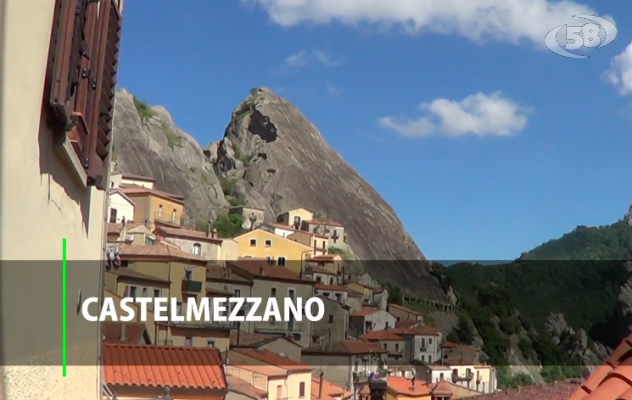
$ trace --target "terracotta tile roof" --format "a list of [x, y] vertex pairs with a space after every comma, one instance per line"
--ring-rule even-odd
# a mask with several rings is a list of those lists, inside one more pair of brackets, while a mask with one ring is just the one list
[[[546, 384], [528, 386], [514, 389], [510, 389], [499, 393], [461, 397], [460, 400], [571, 400], [573, 392], [578, 389], [578, 384], [573, 381], [565, 381]], [[606, 400], [613, 399], [616, 397], [608, 397], [604, 398], [599, 398], [599, 400]], [[626, 398], [620, 398], [622, 400]]]
[[[242, 332], [244, 331], [238, 333], [236, 330], [231, 330], [230, 335], [230, 342], [232, 346], [256, 347], [262, 346], [275, 340], [284, 338], [283, 334], [252, 333]], [[239, 338], [239, 344], [237, 341]]]
[[132, 205], [135, 206], [136, 204], [134, 201], [119, 189], [117, 188], [112, 188], [108, 190], [108, 196], [110, 196], [114, 194], [118, 194], [126, 200]]
[[[145, 324], [142, 322], [134, 322], [104, 321], [102, 324], [102, 328], [104, 339], [104, 343], [113, 343], [136, 344], [144, 343], [143, 340], [148, 338]], [[125, 340], [121, 340], [122, 328], [124, 324], [125, 328]]]
[[414, 381], [405, 377], [389, 376], [387, 379], [387, 391], [407, 397], [421, 397], [430, 395], [431, 393], [432, 386], [425, 383], [425, 381], [417, 379]]
[[161, 283], [165, 285], [169, 285], [171, 283], [170, 280], [161, 278], [138, 272], [128, 267], [115, 267], [106, 271], [106, 272], [122, 277], [137, 279], [159, 283]]
[[408, 320], [401, 320], [396, 322], [396, 327], [399, 328], [409, 328], [413, 326], [421, 323], [420, 321]]
[[105, 343], [103, 347], [103, 380], [108, 385], [117, 385], [143, 387], [159, 387], [226, 390], [227, 386], [223, 370], [219, 351], [215, 348], [175, 347], [165, 346], [116, 344]]
[[230, 351], [236, 353], [237, 353], [257, 361], [273, 366], [279, 367], [291, 372], [306, 371], [311, 371], [312, 367], [295, 361], [289, 358], [279, 355], [268, 350], [244, 348], [238, 348]]
[[627, 338], [623, 340], [610, 356], [587, 378], [568, 400], [628, 400], [632, 399], [632, 333]]
[[139, 185], [129, 184], [121, 184], [119, 187], [122, 193], [126, 194], [127, 196], [140, 195], [148, 195], [152, 194], [161, 197], [169, 199], [182, 204], [184, 200], [183, 196], [166, 192], [155, 189], [147, 188]]
[[175, 246], [162, 243], [151, 245], [118, 245], [119, 253], [122, 259], [140, 258], [147, 257], [151, 258], [154, 257], [178, 260], [198, 261], [206, 263], [206, 261], [200, 257], [181, 250]]
[[240, 284], [247, 285], [252, 285], [252, 280], [246, 278], [235, 273], [231, 270], [221, 265], [207, 265], [206, 280], [228, 281], [233, 282]]
[[306, 223], [312, 225], [318, 225], [338, 227], [344, 227], [344, 225], [338, 222], [330, 221], [326, 221], [308, 220], [304, 220], [301, 222]]
[[[107, 229], [108, 234], [120, 233], [122, 229], [123, 224], [121, 223], [108, 223], [108, 225]], [[132, 229], [142, 225], [144, 225], [140, 223], [130, 222], [128, 220], [127, 225], [127, 230]]]
[[301, 278], [299, 274], [287, 268], [271, 265], [265, 260], [239, 260], [237, 261], [229, 261], [227, 263], [235, 273], [245, 272], [259, 279], [271, 279], [273, 280], [278, 279], [289, 280], [303, 283], [313, 285], [313, 281], [308, 280]]
[[418, 316], [422, 316], [423, 315], [419, 312], [403, 306], [397, 304], [391, 303], [390, 304], [389, 302], [388, 307], [392, 307], [401, 310], [410, 314]]
[[359, 336], [359, 339], [366, 340], [404, 340], [403, 337], [395, 333], [391, 332], [387, 330], [382, 330], [378, 331], [373, 331]]
[[262, 390], [239, 378], [235, 376], [230, 375], [226, 375], [226, 379], [228, 384], [229, 391], [235, 392], [244, 395], [253, 399], [267, 399], [268, 395], [266, 391]]
[[300, 230], [298, 230], [290, 226], [279, 223], [265, 223], [264, 226], [268, 226], [268, 227], [291, 231], [296, 232], [300, 232]]
[[378, 345], [363, 341], [347, 340], [343, 341], [333, 342], [330, 347], [323, 348], [323, 345], [316, 345], [302, 350], [302, 354], [337, 354], [352, 355], [376, 353], [381, 354], [387, 353], [387, 351]]
[[138, 175], [126, 173], [121, 173], [123, 179], [138, 180], [140, 180], [150, 182], [155, 182], [155, 180], [154, 178]]
[[[442, 345], [442, 348], [452, 348], [460, 346], [458, 343], [450, 342], [452, 341], [445, 340]], [[404, 321], [407, 322], [415, 322], [413, 321]]]
[[[344, 400], [350, 398], [353, 394], [351, 391], [334, 384], [320, 376], [312, 376], [311, 393], [311, 400], [335, 400], [342, 399]], [[322, 393], [320, 387], [322, 382]]]
[[157, 226], [154, 231], [156, 233], [166, 238], [174, 237], [188, 239], [212, 242], [219, 244], [223, 243], [223, 239], [217, 238], [212, 237], [213, 233], [207, 233], [207, 232], [190, 229], [176, 228], [172, 228], [164, 226]]
[[362, 309], [358, 310], [351, 314], [352, 317], [361, 316], [366, 316], [371, 315], [379, 311], [378, 309], [374, 308], [364, 308], [366, 309]]
[[338, 285], [328, 285], [318, 284], [318, 283], [314, 286], [316, 290], [331, 291], [335, 291], [346, 292], [347, 290], [344, 286]]
[[427, 326], [422, 326], [414, 328], [391, 328], [387, 330], [391, 332], [397, 334], [404, 334], [424, 336], [437, 336], [441, 335], [441, 331], [435, 327]]

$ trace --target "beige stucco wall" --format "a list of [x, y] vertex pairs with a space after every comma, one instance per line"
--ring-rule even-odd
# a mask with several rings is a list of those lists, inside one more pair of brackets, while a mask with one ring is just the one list
[[[261, 297], [263, 300], [262, 304], [257, 310], [256, 315], [263, 316], [265, 309], [265, 305], [271, 296], [272, 288], [276, 288], [276, 298], [282, 318], [284, 310], [283, 306], [284, 302], [284, 298], [288, 297], [290, 289], [294, 290], [296, 299], [301, 298], [303, 303], [313, 296], [313, 286], [309, 284], [303, 284], [299, 282], [284, 282], [261, 279], [254, 279], [252, 294], [253, 297]], [[293, 332], [300, 334], [301, 339], [292, 339], [303, 347], [307, 347], [311, 345], [312, 322], [303, 315], [302, 321], [294, 323], [294, 328]], [[254, 332], [266, 333], [279, 332], [284, 329], [288, 329], [288, 324], [283, 322], [277, 322], [273, 324], [269, 321], [263, 321], [259, 322], [252, 322]]]
[[136, 185], [151, 189], [155, 188], [154, 187], [154, 182], [150, 181], [141, 180], [135, 179], [123, 178], [122, 175], [118, 175], [120, 176], [120, 183], [125, 184], [132, 185]]
[[[134, 205], [132, 204], [119, 193], [113, 193], [108, 196], [109, 203], [107, 212], [106, 216], [107, 216], [109, 222], [117, 223], [121, 222], [124, 216], [126, 221], [133, 221], [134, 217]], [[109, 221], [111, 213], [111, 209], [116, 209], [117, 213], [116, 217], [116, 221]]]
[[[0, 260], [58, 260], [42, 265], [3, 266], [0, 270], [0, 323], [2, 327], [0, 363], [11, 366], [2, 369], [0, 385], [0, 399], [95, 399], [99, 398], [100, 378], [97, 363], [99, 333], [98, 324], [86, 321], [75, 312], [79, 289], [84, 298], [101, 295], [101, 270], [98, 261], [78, 267], [68, 266], [67, 296], [68, 362], [67, 376], [63, 377], [60, 362], [62, 323], [61, 313], [62, 239], [67, 239], [67, 259], [72, 260], [98, 260], [102, 257], [104, 234], [105, 193], [82, 185], [86, 178], [67, 164], [53, 146], [53, 134], [42, 118], [42, 98], [53, 14], [54, 2], [49, 0], [3, 0], [0, 4], [4, 18], [0, 23], [1, 61], [0, 88]], [[40, 367], [24, 366], [29, 363], [39, 363]]]
[[267, 350], [280, 355], [288, 358], [297, 362], [301, 362], [301, 352], [302, 348], [298, 345], [288, 341], [282, 338], [280, 338], [263, 345], [257, 348], [263, 350]]

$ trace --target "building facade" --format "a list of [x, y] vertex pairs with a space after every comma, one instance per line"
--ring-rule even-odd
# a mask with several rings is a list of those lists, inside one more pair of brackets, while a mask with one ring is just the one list
[[[23, 263], [20, 268], [6, 266], [0, 269], [0, 324], [3, 330], [0, 342], [0, 361], [4, 367], [0, 385], [3, 399], [57, 398], [96, 399], [100, 397], [101, 383], [99, 363], [99, 324], [86, 321], [75, 311], [81, 298], [103, 296], [102, 284], [105, 232], [106, 191], [108, 187], [111, 127], [121, 26], [122, 3], [113, 0], [85, 3], [78, 10], [70, 0], [5, 0], [0, 5], [0, 58], [0, 185], [0, 260], [40, 260], [36, 263]], [[67, 350], [68, 364], [67, 373], [72, 379], [63, 377], [60, 369], [62, 320], [59, 316], [62, 302], [62, 260], [64, 253], [68, 261], [66, 276], [67, 312], [66, 329], [75, 335]], [[79, 62], [94, 72], [95, 86], [90, 86], [79, 78]], [[76, 32], [85, 31], [87, 24], [98, 29], [81, 48]], [[85, 23], [74, 24], [75, 10], [88, 15]], [[75, 78], [82, 83], [74, 92], [66, 90]], [[38, 372], [21, 366], [39, 364]], [[80, 57], [82, 48], [91, 58]]]

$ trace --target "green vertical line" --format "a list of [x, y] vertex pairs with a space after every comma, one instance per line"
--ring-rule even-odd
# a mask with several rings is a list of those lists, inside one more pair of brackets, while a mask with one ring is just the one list
[[62, 297], [63, 301], [62, 310], [62, 357], [63, 373], [63, 377], [66, 377], [66, 368], [67, 360], [66, 347], [67, 341], [66, 334], [67, 314], [66, 316], [67, 308], [67, 281], [66, 283], [67, 277], [66, 252], [66, 241], [65, 237], [62, 241], [63, 251], [62, 274]]

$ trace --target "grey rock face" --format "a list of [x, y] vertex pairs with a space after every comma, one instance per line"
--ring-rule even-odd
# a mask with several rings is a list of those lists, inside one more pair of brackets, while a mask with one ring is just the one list
[[[123, 90], [117, 93], [115, 120], [115, 146], [119, 154], [119, 168], [126, 172], [155, 177], [158, 188], [185, 195], [188, 216], [192, 219], [207, 219], [228, 206], [217, 175], [235, 180], [231, 194], [242, 197], [249, 206], [264, 209], [267, 221], [274, 221], [277, 215], [290, 209], [301, 207], [326, 213], [329, 218], [345, 225], [350, 247], [360, 260], [386, 260], [383, 263], [370, 262], [364, 269], [380, 282], [395, 284], [410, 293], [426, 299], [448, 301], [436, 278], [430, 274], [423, 255], [404, 228], [393, 210], [371, 186], [326, 143], [316, 128], [291, 103], [264, 88], [252, 89], [250, 96], [236, 108], [222, 140], [201, 149], [194, 139], [175, 127], [168, 113], [161, 107], [152, 107], [155, 116], [146, 121], [141, 120], [132, 96]], [[173, 146], [174, 138], [163, 131], [166, 126], [179, 137], [179, 146]], [[396, 263], [396, 259], [408, 261]]]
[[228, 205], [225, 199], [218, 179], [213, 170], [212, 164], [207, 158], [198, 144], [191, 136], [180, 130], [175, 126], [169, 114], [163, 107], [155, 106], [144, 115], [154, 115], [143, 119], [139, 114], [133, 96], [123, 89], [116, 92], [114, 120], [114, 144], [117, 168], [123, 172], [156, 178], [156, 187], [168, 192], [185, 196], [186, 217], [188, 223], [192, 224], [200, 218], [205, 220], [215, 217], [217, 210]]

